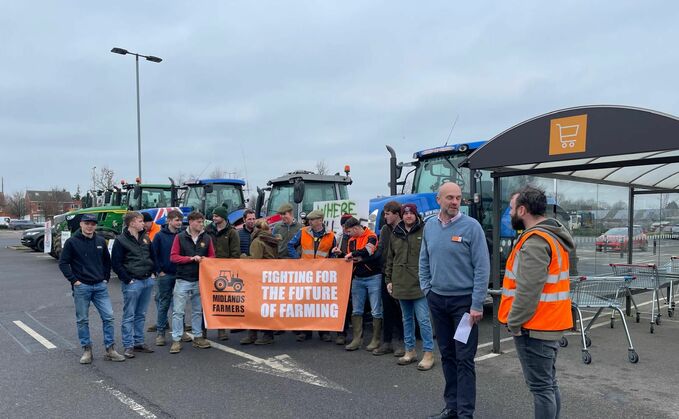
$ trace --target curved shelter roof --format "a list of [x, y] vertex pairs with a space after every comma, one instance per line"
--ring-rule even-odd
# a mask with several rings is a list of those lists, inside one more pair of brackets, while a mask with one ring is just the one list
[[679, 188], [679, 119], [673, 116], [646, 109], [618, 106], [583, 106], [554, 111], [525, 121], [501, 133], [470, 155], [462, 164], [472, 169], [484, 169], [493, 171], [495, 177], [535, 174], [621, 185], [650, 190], [673, 190]]

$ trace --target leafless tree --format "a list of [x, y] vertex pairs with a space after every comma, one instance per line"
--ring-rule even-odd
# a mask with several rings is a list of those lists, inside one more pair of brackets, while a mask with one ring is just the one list
[[6, 211], [12, 216], [16, 218], [22, 218], [28, 213], [28, 209], [26, 203], [25, 196], [25, 192], [18, 191], [13, 193], [7, 202]]
[[114, 177], [115, 171], [105, 166], [100, 169], [99, 173], [95, 175], [94, 180], [94, 185], [95, 189], [99, 189], [103, 190], [112, 189], [115, 184]]
[[327, 175], [328, 173], [328, 168], [327, 164], [325, 160], [320, 160], [316, 162], [316, 173], [320, 175]]
[[70, 194], [65, 189], [54, 186], [50, 190], [47, 195], [45, 200], [42, 203], [42, 209], [45, 220], [51, 219], [56, 215], [63, 213], [63, 204], [65, 203], [66, 195], [70, 200]]
[[7, 204], [7, 202], [4, 193], [0, 193], [0, 210], [6, 206]]

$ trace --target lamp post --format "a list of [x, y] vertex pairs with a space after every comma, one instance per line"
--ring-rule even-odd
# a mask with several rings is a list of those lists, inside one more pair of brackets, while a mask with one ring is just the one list
[[163, 60], [157, 56], [144, 55], [132, 52], [125, 49], [115, 47], [110, 51], [113, 53], [124, 55], [130, 54], [135, 56], [136, 80], [137, 117], [138, 148], [138, 175], [140, 182], [142, 178], [141, 157], [141, 141], [140, 118], [140, 104], [139, 81], [139, 57], [142, 57], [151, 62], [159, 63]]

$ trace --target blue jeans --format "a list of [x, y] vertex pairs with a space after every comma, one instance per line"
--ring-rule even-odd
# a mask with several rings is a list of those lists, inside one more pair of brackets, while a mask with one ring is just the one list
[[107, 349], [114, 344], [114, 323], [113, 310], [106, 282], [101, 282], [93, 285], [89, 285], [84, 283], [73, 287], [73, 295], [76, 313], [77, 331], [81, 346], [91, 346], [91, 341], [89, 327], [89, 309], [90, 303], [93, 303], [99, 314], [102, 320], [103, 326], [104, 344]]
[[365, 306], [366, 298], [369, 298], [372, 317], [376, 319], [383, 319], [383, 314], [381, 294], [382, 278], [381, 274], [368, 277], [353, 277], [351, 285], [351, 293], [353, 304], [352, 316], [362, 316]]
[[202, 333], [202, 324], [203, 314], [198, 283], [198, 281], [192, 282], [177, 278], [175, 284], [173, 296], [173, 312], [172, 337], [173, 341], [179, 341], [183, 333], [184, 327], [184, 316], [187, 300], [191, 299], [191, 320], [192, 332], [194, 336], [200, 337]]
[[162, 276], [158, 276], [156, 280], [157, 286], [157, 294], [158, 298], [157, 305], [157, 331], [158, 335], [164, 335], [168, 325], [168, 312], [171, 306], [173, 298], [173, 291], [175, 286], [176, 278], [175, 274], [166, 274]]
[[144, 326], [146, 315], [146, 311], [148, 307], [152, 293], [154, 281], [151, 277], [146, 279], [134, 279], [128, 284], [122, 283], [123, 302], [122, 337], [123, 347], [130, 348], [136, 345], [140, 345], [144, 344]]
[[471, 295], [455, 296], [445, 296], [439, 295], [430, 290], [426, 296], [432, 315], [437, 335], [437, 340], [440, 350], [445, 381], [444, 398], [447, 408], [457, 411], [457, 418], [472, 418], [475, 410], [476, 390], [476, 379], [474, 358], [476, 354], [478, 343], [478, 324], [473, 326], [466, 345], [454, 340], [454, 334], [464, 313], [470, 311], [472, 299]]
[[424, 297], [414, 300], [399, 300], [403, 315], [404, 339], [405, 347], [406, 351], [411, 351], [415, 349], [416, 343], [414, 318], [416, 317], [418, 322], [423, 343], [423, 351], [428, 352], [433, 352], [433, 335], [429, 313], [429, 307], [426, 298]]
[[534, 412], [535, 418], [543, 418], [550, 419], [559, 417], [561, 404], [555, 365], [559, 346], [557, 341], [551, 341], [532, 338], [527, 335], [514, 336], [514, 341], [526, 383], [534, 398]]

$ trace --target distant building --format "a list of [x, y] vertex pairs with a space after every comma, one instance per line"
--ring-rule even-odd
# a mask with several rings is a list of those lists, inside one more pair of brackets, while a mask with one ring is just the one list
[[31, 220], [38, 222], [43, 222], [51, 218], [56, 215], [80, 208], [80, 201], [72, 198], [70, 193], [66, 191], [47, 191], [27, 190], [25, 194], [26, 207]]

